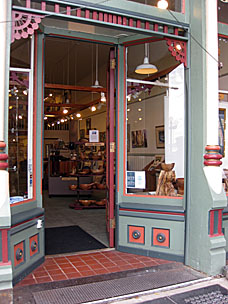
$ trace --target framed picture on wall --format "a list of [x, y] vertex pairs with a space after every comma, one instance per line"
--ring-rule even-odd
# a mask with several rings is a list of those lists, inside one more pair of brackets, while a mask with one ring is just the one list
[[224, 108], [219, 108], [219, 140], [218, 138], [220, 149], [220, 153], [224, 158], [225, 156], [225, 137], [226, 121], [226, 109]]
[[80, 139], [85, 138], [85, 129], [80, 129]]
[[164, 125], [162, 126], [156, 126], [155, 128], [156, 144], [156, 148], [161, 149], [159, 148], [164, 148], [165, 146], [165, 138], [164, 129]]
[[91, 118], [87, 118], [86, 121], [86, 134], [89, 135], [89, 131], [91, 128]]
[[131, 132], [132, 136], [132, 148], [147, 148], [147, 136], [146, 131], [144, 128], [143, 130], [139, 130], [133, 131]]
[[127, 124], [127, 152], [130, 152], [130, 124]]
[[105, 142], [106, 140], [106, 132], [100, 132], [100, 142]]

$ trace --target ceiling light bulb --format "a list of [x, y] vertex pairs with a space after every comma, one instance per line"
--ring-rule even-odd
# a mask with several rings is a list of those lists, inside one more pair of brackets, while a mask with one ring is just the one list
[[63, 120], [66, 122], [67, 122], [67, 119]]
[[56, 124], [52, 123], [52, 127], [53, 126]]
[[78, 112], [76, 115], [77, 118], [80, 118], [81, 116], [80, 112], [79, 114]]
[[63, 119], [61, 119], [61, 123], [64, 123], [65, 120]]
[[140, 117], [139, 120], [140, 121], [143, 119]]
[[28, 94], [28, 93], [27, 89], [23, 91], [23, 94], [27, 96]]
[[44, 116], [44, 120], [47, 120], [49, 118], [46, 116]]
[[130, 94], [127, 96], [127, 100], [130, 101], [131, 99], [131, 94]]
[[167, 0], [159, 0], [157, 4], [157, 7], [161, 9], [167, 9], [168, 8], [168, 4]]
[[60, 121], [57, 121], [57, 124], [60, 124]]
[[96, 111], [96, 107], [94, 106], [92, 106], [91, 109], [92, 112]]
[[63, 111], [63, 114], [67, 114], [68, 112], [67, 108], [66, 110], [65, 108]]
[[103, 92], [101, 92], [101, 102], [105, 103], [106, 101], [105, 93]]
[[49, 97], [52, 97], [54, 95], [51, 93], [50, 92]]
[[140, 97], [138, 101], [142, 101], [142, 99]]
[[22, 119], [22, 115], [18, 115], [18, 118], [21, 119]]
[[73, 116], [70, 117], [73, 121], [74, 117]]
[[138, 108], [138, 111], [141, 112], [143, 110], [140, 108]]
[[127, 111], [128, 112], [131, 110], [128, 108]]

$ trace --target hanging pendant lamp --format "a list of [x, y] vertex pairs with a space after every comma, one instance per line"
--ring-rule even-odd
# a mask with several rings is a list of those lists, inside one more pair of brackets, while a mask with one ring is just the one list
[[96, 44], [96, 76], [94, 86], [93, 84], [92, 88], [101, 88], [103, 87], [99, 85], [98, 76], [98, 44]]
[[139, 74], [152, 74], [157, 72], [158, 70], [158, 68], [154, 65], [149, 63], [149, 44], [147, 43], [145, 43], [145, 55], [144, 59], [143, 64], [137, 66], [135, 70], [136, 73]]

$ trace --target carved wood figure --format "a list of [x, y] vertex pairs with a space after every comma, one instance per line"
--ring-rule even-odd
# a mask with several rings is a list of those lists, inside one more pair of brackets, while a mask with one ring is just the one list
[[159, 177], [157, 186], [156, 191], [156, 195], [161, 196], [176, 196], [176, 194], [173, 183], [176, 181], [175, 171], [172, 171], [173, 167], [174, 167], [174, 163], [172, 164], [166, 164], [162, 163], [161, 165], [163, 170], [161, 170]]

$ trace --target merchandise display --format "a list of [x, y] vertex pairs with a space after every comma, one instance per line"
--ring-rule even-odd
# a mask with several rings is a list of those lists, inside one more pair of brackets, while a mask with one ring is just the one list
[[104, 143], [88, 143], [83, 141], [74, 143], [74, 149], [69, 149], [66, 144], [65, 148], [57, 148], [50, 151], [48, 163], [48, 189], [49, 197], [56, 195], [75, 195], [76, 198], [75, 207], [80, 206], [105, 206], [105, 202], [99, 198], [97, 203], [95, 199], [90, 199], [96, 191], [103, 191], [103, 198], [105, 198], [106, 190], [106, 177], [105, 168], [106, 164], [105, 153], [105, 147]]

